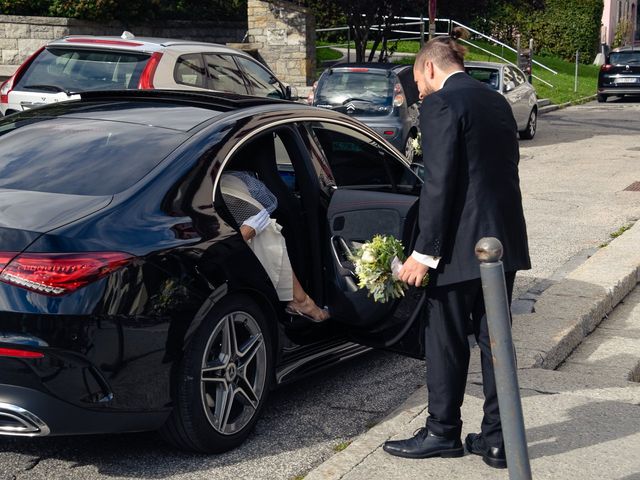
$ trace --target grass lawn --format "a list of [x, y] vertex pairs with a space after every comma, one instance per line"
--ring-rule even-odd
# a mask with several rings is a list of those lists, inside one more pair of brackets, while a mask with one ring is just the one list
[[[537, 91], [539, 98], [547, 98], [557, 104], [574, 100], [595, 94], [599, 67], [592, 65], [580, 64], [578, 68], [578, 90], [574, 93], [574, 85], [575, 63], [564, 61], [555, 57], [536, 55], [534, 59], [558, 72], [556, 75], [534, 64], [533, 74], [552, 84], [552, 88], [533, 78], [533, 84]], [[514, 53], [499, 46], [486, 42], [474, 41], [473, 43], [493, 53], [489, 54], [468, 45], [469, 50], [466, 58], [469, 60], [502, 62], [497, 56], [503, 57], [510, 62], [516, 63], [516, 57]], [[421, 44], [417, 41], [398, 41], [397, 51], [407, 53], [417, 53]], [[396, 63], [413, 64], [413, 57], [408, 58], [397, 58]]]

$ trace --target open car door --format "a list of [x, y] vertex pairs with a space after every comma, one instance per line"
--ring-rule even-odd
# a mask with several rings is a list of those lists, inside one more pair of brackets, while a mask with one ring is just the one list
[[422, 322], [421, 313], [425, 298], [423, 289], [409, 288], [403, 298], [385, 303], [376, 303], [366, 290], [359, 289], [350, 255], [356, 248], [376, 235], [390, 235], [402, 241], [407, 255], [412, 251], [417, 232], [418, 202], [421, 182], [405, 162], [382, 142], [363, 131], [328, 123], [311, 125], [312, 134], [321, 147], [335, 183], [327, 208], [328, 236], [324, 263], [326, 267], [327, 301], [334, 321], [356, 341], [374, 347], [396, 351], [419, 358], [423, 356]]

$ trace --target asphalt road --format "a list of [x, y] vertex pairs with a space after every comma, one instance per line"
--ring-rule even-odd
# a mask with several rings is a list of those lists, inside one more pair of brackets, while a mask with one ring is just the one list
[[[243, 446], [230, 453], [214, 456], [193, 455], [177, 452], [166, 446], [154, 433], [66, 438], [18, 439], [0, 438], [0, 479], [157, 479], [288, 479], [299, 478], [342, 446], [378, 421], [425, 382], [423, 368], [420, 362], [384, 352], [374, 352], [275, 392], [253, 434]], [[516, 296], [526, 296], [528, 290], [540, 288], [574, 268], [610, 238], [610, 233], [640, 217], [640, 192], [624, 191], [626, 186], [640, 180], [640, 102], [615, 101], [603, 105], [594, 103], [553, 112], [541, 117], [537, 138], [521, 142], [521, 182], [528, 225], [533, 269], [520, 275], [516, 285]]]

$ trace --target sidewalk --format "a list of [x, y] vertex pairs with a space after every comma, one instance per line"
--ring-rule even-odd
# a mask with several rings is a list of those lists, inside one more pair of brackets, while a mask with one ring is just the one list
[[[628, 231], [597, 252], [582, 265], [542, 293], [535, 302], [535, 313], [515, 316], [513, 334], [518, 354], [519, 378], [533, 478], [564, 479], [575, 478], [640, 480], [640, 384], [627, 380], [638, 380], [640, 360], [640, 287], [636, 288], [640, 278], [640, 221]], [[305, 476], [306, 480], [435, 478], [440, 479], [507, 479], [508, 471], [489, 468], [478, 456], [469, 455], [456, 459], [409, 460], [390, 456], [381, 449], [387, 439], [407, 438], [424, 425], [427, 392], [424, 387], [417, 391], [401, 406], [383, 421], [355, 440], [348, 448], [332, 457]], [[462, 414], [464, 422], [462, 435], [479, 430], [482, 412], [482, 391], [478, 348], [472, 350], [470, 372]]]

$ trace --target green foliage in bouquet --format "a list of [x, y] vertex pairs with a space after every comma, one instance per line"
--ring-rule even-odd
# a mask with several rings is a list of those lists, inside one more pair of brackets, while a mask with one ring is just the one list
[[393, 277], [391, 269], [391, 264], [395, 256], [401, 261], [405, 260], [403, 245], [395, 237], [375, 235], [371, 241], [367, 242], [357, 249], [351, 258], [355, 265], [355, 272], [359, 280], [358, 287], [367, 289], [376, 302], [385, 303], [389, 300], [404, 296], [404, 291], [409, 287], [403, 282]]

